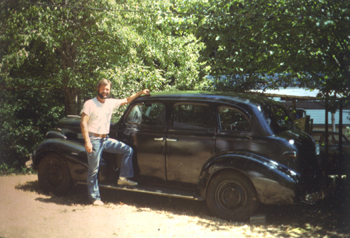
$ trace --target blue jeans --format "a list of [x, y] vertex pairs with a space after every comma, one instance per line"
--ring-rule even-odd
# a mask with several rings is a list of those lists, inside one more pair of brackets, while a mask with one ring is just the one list
[[89, 199], [91, 201], [100, 200], [100, 194], [98, 184], [98, 174], [101, 157], [102, 152], [104, 151], [112, 153], [117, 153], [122, 154], [120, 176], [129, 178], [134, 176], [133, 164], [132, 163], [133, 149], [129, 146], [117, 140], [106, 137], [107, 138], [103, 138], [91, 136], [90, 137], [93, 149], [92, 153], [87, 153], [88, 161], [88, 166], [87, 183]]

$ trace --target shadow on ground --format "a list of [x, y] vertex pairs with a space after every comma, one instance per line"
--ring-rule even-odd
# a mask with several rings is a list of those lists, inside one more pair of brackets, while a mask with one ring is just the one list
[[[314, 205], [305, 204], [284, 206], [273, 205], [261, 205], [252, 217], [263, 217], [261, 222], [256, 224], [252, 224], [253, 227], [261, 227], [271, 230], [270, 233], [275, 233], [279, 235], [288, 236], [289, 232], [283, 235], [284, 231], [291, 231], [299, 232], [299, 230], [305, 231], [308, 237], [350, 237], [350, 203], [348, 193], [344, 194], [332, 194], [324, 200]], [[134, 192], [111, 190], [102, 188], [100, 191], [102, 199], [106, 204], [124, 204], [136, 207], [139, 212], [150, 209], [154, 211], [166, 211], [170, 219], [174, 215], [182, 215], [198, 217], [199, 219], [198, 224], [204, 227], [210, 227], [215, 230], [219, 230], [226, 229], [227, 224], [236, 225], [249, 225], [251, 222], [241, 223], [227, 221], [214, 217], [210, 213], [207, 208], [205, 202], [201, 202], [183, 199], [147, 194], [141, 194]], [[66, 196], [56, 196], [52, 195], [40, 196], [36, 200], [47, 203], [55, 203], [59, 205], [88, 205], [90, 204], [87, 198], [87, 190], [85, 185], [75, 185]], [[32, 181], [21, 185], [17, 185], [16, 189], [44, 194], [40, 188], [38, 181]]]

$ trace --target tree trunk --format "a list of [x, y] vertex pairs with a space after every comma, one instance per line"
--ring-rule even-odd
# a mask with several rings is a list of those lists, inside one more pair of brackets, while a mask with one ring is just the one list
[[[64, 75], [62, 81], [64, 86], [63, 88], [63, 92], [65, 100], [65, 115], [77, 115], [79, 114], [78, 103], [78, 89], [74, 87], [69, 87], [70, 76], [69, 75]], [[59, 51], [61, 55], [62, 59], [62, 63], [61, 68], [65, 71], [69, 70], [74, 71], [75, 65], [74, 63], [76, 58], [76, 47], [75, 45], [71, 45], [67, 42], [64, 42], [60, 50]]]
[[65, 101], [65, 115], [77, 115], [79, 114], [78, 101], [77, 103], [78, 94], [78, 90], [75, 88], [65, 87], [63, 90]]

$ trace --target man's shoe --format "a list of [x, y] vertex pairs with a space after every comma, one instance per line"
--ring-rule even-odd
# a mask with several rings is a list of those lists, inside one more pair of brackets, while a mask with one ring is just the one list
[[95, 200], [93, 203], [93, 205], [97, 206], [101, 206], [105, 204], [100, 200]]
[[137, 186], [138, 184], [138, 183], [127, 179], [121, 180], [123, 179], [118, 179], [118, 185], [122, 185], [133, 186]]

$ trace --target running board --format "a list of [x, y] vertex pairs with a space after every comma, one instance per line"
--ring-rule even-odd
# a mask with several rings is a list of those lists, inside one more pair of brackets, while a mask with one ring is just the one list
[[[175, 197], [186, 199], [201, 201], [205, 200], [204, 199], [204, 198], [196, 194], [195, 192], [191, 191], [184, 191], [180, 190], [161, 187], [147, 186], [142, 185], [132, 186], [119, 185], [109, 184], [99, 184], [99, 187], [104, 188], [110, 189], [127, 191], [143, 193], [158, 195], [164, 196]], [[87, 185], [87, 183], [83, 182], [77, 182], [77, 184]]]

